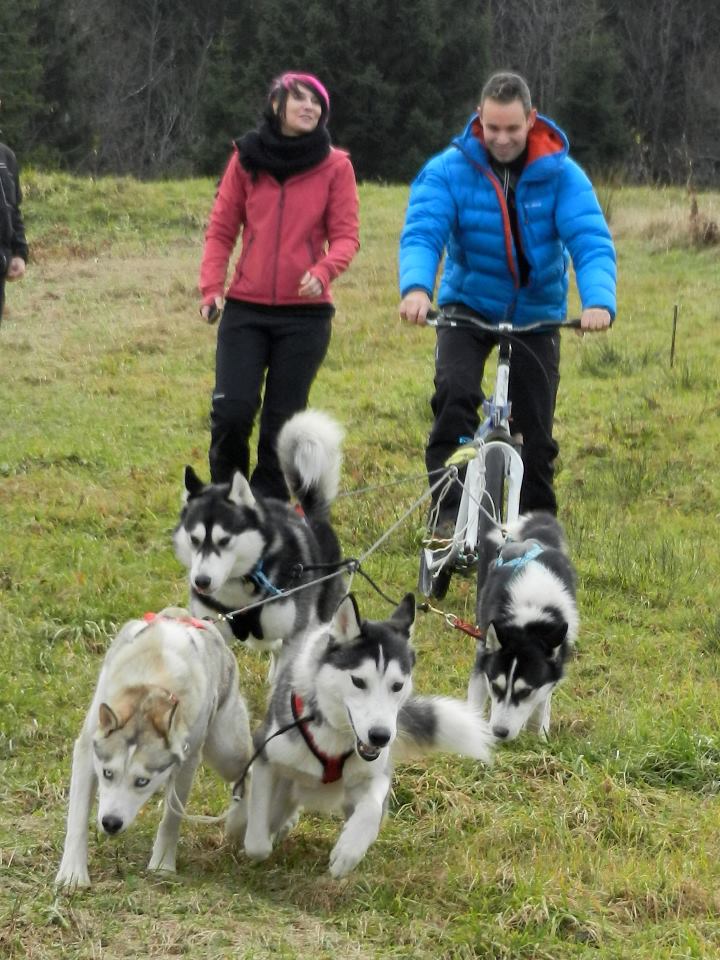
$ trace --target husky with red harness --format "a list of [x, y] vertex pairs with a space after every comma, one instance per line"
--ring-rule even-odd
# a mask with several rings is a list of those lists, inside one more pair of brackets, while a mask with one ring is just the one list
[[[237, 663], [214, 625], [190, 617], [185, 610], [172, 608], [125, 623], [108, 650], [91, 704], [74, 748], [65, 845], [56, 883], [69, 889], [88, 886], [88, 824], [94, 793], [98, 792], [97, 826], [102, 833], [113, 836], [125, 831], [151, 796], [164, 788], [166, 797], [164, 813], [153, 846], [149, 869], [174, 872], [180, 820], [201, 755], [227, 782], [236, 782], [249, 759], [251, 743], [247, 710], [239, 690]], [[232, 839], [242, 834], [245, 824], [245, 803], [243, 797], [229, 808], [225, 831]]]
[[293, 656], [284, 656], [274, 681], [268, 713], [256, 737], [258, 755], [253, 767], [253, 781], [244, 849], [250, 858], [261, 861], [270, 855], [274, 841], [282, 837], [295, 822], [300, 808], [345, 811], [346, 821], [330, 856], [329, 867], [333, 877], [342, 877], [356, 866], [378, 835], [392, 781], [393, 762], [434, 751], [445, 751], [489, 761], [492, 736], [478, 713], [463, 702], [444, 697], [421, 697], [412, 695], [412, 673], [415, 657], [410, 638], [415, 616], [414, 595], [408, 594], [387, 621], [362, 620], [352, 595], [342, 601], [330, 625], [316, 630]]

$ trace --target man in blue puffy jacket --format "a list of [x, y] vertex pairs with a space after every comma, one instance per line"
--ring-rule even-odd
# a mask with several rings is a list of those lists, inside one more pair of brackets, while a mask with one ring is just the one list
[[[542, 321], [559, 323], [566, 316], [569, 262], [571, 258], [582, 305], [582, 329], [599, 330], [609, 327], [615, 314], [616, 260], [612, 238], [591, 183], [580, 167], [569, 157], [567, 136], [551, 121], [535, 111], [526, 82], [517, 73], [495, 73], [483, 88], [479, 107], [462, 134], [423, 167], [412, 185], [399, 254], [401, 317], [411, 323], [423, 325], [433, 296], [437, 271], [444, 251], [445, 261], [437, 299], [441, 308], [453, 304], [492, 323], [510, 322], [517, 328]], [[512, 430], [523, 435], [524, 480], [520, 506], [522, 512], [534, 509], [558, 510], [553, 487], [554, 462], [559, 449], [552, 435], [559, 374], [560, 336], [556, 331], [526, 334], [513, 348], [509, 391], [512, 404]], [[426, 465], [432, 480], [463, 437], [471, 437], [478, 425], [483, 368], [496, 337], [460, 327], [437, 330], [435, 392], [430, 403], [435, 418], [426, 449]], [[456, 515], [460, 492], [456, 487], [442, 502], [438, 526], [446, 526]]]

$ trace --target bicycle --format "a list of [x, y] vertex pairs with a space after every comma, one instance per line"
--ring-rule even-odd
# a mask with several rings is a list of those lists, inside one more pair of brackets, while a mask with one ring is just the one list
[[[504, 530], [518, 517], [520, 496], [523, 479], [522, 436], [510, 432], [511, 405], [508, 396], [512, 342], [518, 333], [543, 332], [563, 328], [580, 329], [580, 319], [551, 323], [544, 321], [515, 328], [510, 323], [489, 324], [477, 316], [452, 308], [428, 312], [427, 324], [436, 327], [473, 327], [498, 336], [498, 351], [494, 391], [481, 405], [485, 415], [471, 440], [459, 447], [446, 463], [449, 467], [466, 465], [465, 477], [461, 481], [457, 474], [448, 477], [447, 483], [462, 483], [462, 494], [452, 537], [440, 543], [431, 536], [421, 550], [418, 589], [424, 596], [442, 599], [446, 594], [454, 571], [476, 569], [478, 598], [489, 565], [497, 553], [497, 545], [489, 536], [493, 528]], [[442, 489], [437, 499], [440, 504], [443, 493]]]

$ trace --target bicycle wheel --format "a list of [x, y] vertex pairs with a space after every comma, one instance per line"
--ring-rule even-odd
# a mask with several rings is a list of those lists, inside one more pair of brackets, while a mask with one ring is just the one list
[[[486, 483], [478, 519], [477, 552], [477, 601], [479, 602], [489, 564], [495, 560], [497, 553], [497, 543], [490, 537], [497, 529], [497, 524], [502, 524], [506, 520], [504, 496], [505, 488], [505, 460], [502, 449], [492, 447], [485, 452], [485, 479]], [[490, 519], [494, 516], [496, 522]]]

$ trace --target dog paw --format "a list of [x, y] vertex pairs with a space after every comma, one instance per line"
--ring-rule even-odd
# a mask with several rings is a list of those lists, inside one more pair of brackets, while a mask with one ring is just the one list
[[541, 742], [547, 742], [549, 737], [549, 728], [545, 726], [536, 723], [528, 722], [525, 729], [529, 733], [538, 737]]
[[242, 841], [247, 825], [247, 808], [245, 802], [234, 801], [232, 805], [228, 810], [225, 822], [225, 836], [230, 843], [238, 843]]
[[176, 863], [174, 855], [172, 858], [160, 856], [153, 854], [148, 865], [148, 870], [155, 872], [159, 872], [176, 873]]
[[275, 837], [276, 842], [280, 842], [285, 839], [288, 835], [296, 826], [300, 818], [300, 812], [298, 811], [291, 815], [279, 829], [276, 834]]
[[264, 842], [249, 841], [246, 839], [244, 847], [245, 854], [250, 859], [258, 862], [266, 860], [272, 854], [272, 844], [270, 841]]
[[330, 854], [329, 865], [329, 871], [332, 877], [337, 879], [345, 876], [352, 871], [362, 858], [365, 851], [352, 848], [341, 840], [336, 845]]
[[88, 870], [86, 864], [81, 864], [67, 865], [62, 863], [55, 878], [55, 886], [60, 887], [70, 892], [77, 889], [90, 887], [90, 880]]

